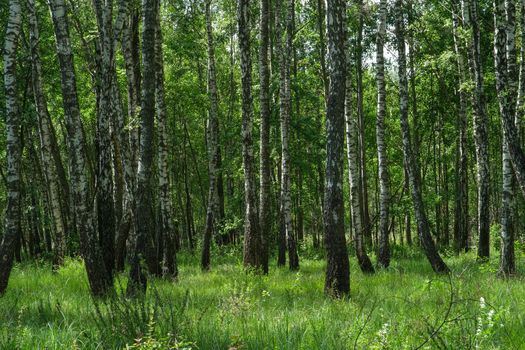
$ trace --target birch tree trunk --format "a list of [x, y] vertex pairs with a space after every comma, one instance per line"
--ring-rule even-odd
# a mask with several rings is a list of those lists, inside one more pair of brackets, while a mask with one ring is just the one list
[[219, 136], [218, 127], [218, 97], [216, 81], [216, 72], [211, 10], [211, 0], [206, 0], [205, 8], [208, 54], [208, 95], [210, 104], [208, 113], [207, 130], [208, 162], [209, 185], [208, 198], [208, 202], [206, 214], [206, 220], [201, 261], [201, 269], [207, 271], [210, 267], [210, 250], [212, 235], [216, 233], [219, 214], [218, 181], [219, 163], [218, 140]]
[[458, 144], [459, 166], [457, 170], [456, 190], [455, 227], [455, 247], [458, 252], [462, 250], [466, 252], [469, 250], [468, 237], [468, 166], [467, 145], [468, 129], [467, 108], [468, 96], [463, 85], [467, 82], [466, 68], [464, 59], [465, 55], [462, 44], [458, 35], [458, 31], [460, 28], [460, 13], [456, 2], [453, 10], [453, 25], [454, 45], [456, 56], [459, 79], [459, 96], [460, 102], [458, 120], [459, 137]]
[[489, 166], [488, 161], [489, 157], [488, 148], [488, 119], [486, 111], [486, 103], [484, 91], [483, 71], [480, 48], [480, 30], [477, 16], [478, 14], [477, 1], [469, 0], [462, 0], [464, 25], [470, 30], [470, 37], [468, 41], [471, 76], [474, 82], [475, 87], [472, 97], [474, 120], [474, 135], [476, 146], [478, 198], [478, 216], [477, 214], [479, 240], [478, 251], [478, 257], [482, 259], [488, 258], [490, 249], [489, 240], [490, 233], [489, 190]]
[[[517, 81], [513, 78], [517, 75], [516, 62], [515, 33], [515, 5], [513, 1], [494, 0], [494, 23], [495, 27], [494, 44], [496, 76], [496, 86], [498, 95], [501, 119], [514, 121], [516, 110]], [[513, 173], [508, 135], [504, 130], [503, 135], [503, 185], [501, 219], [501, 241], [500, 266], [499, 274], [503, 276], [509, 276], [515, 273], [514, 239], [513, 224]]]
[[68, 138], [68, 143], [73, 199], [75, 209], [77, 228], [80, 238], [80, 245], [92, 293], [97, 296], [107, 294], [113, 290], [112, 280], [106, 269], [100, 250], [92, 214], [92, 208], [88, 205], [92, 202], [89, 195], [88, 167], [85, 149], [85, 139], [77, 94], [76, 81], [73, 57], [69, 35], [67, 16], [67, 9], [63, 0], [50, 0], [49, 4], [52, 14], [55, 33], [58, 57], [61, 69], [61, 78], [62, 94]]
[[414, 155], [411, 141], [410, 130], [408, 120], [408, 85], [406, 69], [405, 35], [403, 8], [403, 0], [396, 0], [395, 4], [396, 20], [396, 31], [398, 54], [399, 93], [400, 109], [400, 122], [402, 135], [403, 151], [416, 219], [418, 227], [420, 242], [431, 265], [434, 271], [440, 273], [448, 273], [449, 269], [440, 256], [431, 235], [431, 229], [425, 209], [422, 197], [421, 186], [419, 176], [419, 165]]
[[389, 266], [390, 262], [389, 227], [390, 220], [389, 211], [390, 202], [389, 185], [389, 178], [387, 158], [387, 153], [385, 141], [386, 94], [385, 80], [384, 55], [384, 43], [386, 39], [386, 30], [387, 0], [380, 0], [379, 21], [377, 40], [376, 67], [376, 77], [378, 93], [377, 98], [376, 138], [378, 153], [378, 164], [380, 192], [380, 201], [379, 246], [378, 265], [385, 268]]
[[162, 272], [163, 276], [176, 279], [178, 275], [178, 271], [175, 246], [176, 244], [176, 228], [174, 224], [172, 203], [170, 193], [171, 185], [169, 175], [168, 153], [169, 147], [168, 125], [167, 114], [165, 99], [164, 76], [164, 65], [162, 44], [163, 40], [160, 18], [160, 1], [157, 1], [157, 10], [155, 26], [155, 58], [156, 82], [155, 89], [158, 135], [158, 180], [159, 184], [160, 234], [157, 244], [162, 245], [161, 255], [159, 252], [158, 259], [163, 261]]
[[143, 0], [142, 60], [144, 72], [142, 88], [142, 97], [140, 113], [141, 124], [139, 158], [137, 180], [137, 202], [136, 215], [137, 228], [134, 246], [130, 261], [130, 275], [127, 287], [127, 293], [131, 295], [145, 293], [147, 286], [147, 279], [143, 270], [142, 261], [145, 260], [149, 269], [155, 271], [156, 259], [156, 253], [151, 246], [151, 242], [154, 236], [153, 190], [151, 181], [152, 175], [154, 127], [155, 111], [155, 86], [156, 80], [155, 57], [155, 36], [157, 13], [157, 7], [156, 0]]
[[358, 120], [354, 119], [352, 108], [352, 85], [348, 68], [346, 80], [345, 109], [345, 126], [346, 134], [348, 170], [350, 193], [350, 205], [352, 221], [353, 235], [359, 265], [363, 273], [374, 273], [374, 268], [366, 252], [364, 241], [364, 233], [362, 219], [362, 210], [360, 198], [359, 184], [360, 178], [358, 156]]
[[242, 106], [242, 126], [241, 130], [242, 144], [242, 151], [244, 174], [244, 199], [245, 203], [244, 236], [243, 262], [245, 267], [257, 270], [262, 269], [261, 248], [261, 240], [259, 226], [259, 217], [257, 207], [257, 196], [255, 182], [255, 176], [253, 146], [253, 115], [251, 78], [252, 68], [251, 58], [250, 25], [250, 0], [239, 0], [238, 5], [238, 37], [240, 54], [241, 74]]
[[[284, 56], [283, 37], [285, 31], [283, 23], [284, 10], [283, 1], [281, 0], [275, 4], [275, 49], [278, 62], [279, 72], [279, 116], [286, 112], [281, 110], [286, 106], [283, 104], [285, 73], [285, 66], [282, 60]], [[279, 222], [278, 245], [278, 253], [277, 266], [284, 266], [286, 262], [287, 243], [286, 236], [286, 228], [282, 203], [282, 163], [282, 146], [280, 156], [278, 163], [278, 170], [277, 175], [279, 186], [279, 191], [278, 195], [279, 201]]]
[[99, 99], [99, 106], [97, 116], [96, 142], [97, 156], [96, 190], [98, 230], [99, 238], [105, 265], [109, 276], [113, 276], [115, 256], [114, 252], [115, 240], [115, 204], [113, 200], [113, 182], [111, 128], [111, 124], [114, 117], [113, 99], [114, 95], [112, 90], [115, 68], [113, 29], [113, 1], [93, 0], [96, 14], [99, 36], [99, 43], [101, 50], [101, 66], [98, 70], [99, 74], [98, 82], [100, 94]]
[[133, 6], [128, 6], [127, 2], [121, 0], [120, 11], [125, 12], [122, 30], [121, 42], [121, 46], [124, 59], [127, 84], [127, 122], [122, 121], [122, 126], [118, 123], [116, 128], [119, 133], [118, 138], [122, 153], [122, 158], [126, 188], [126, 193], [124, 201], [123, 217], [117, 235], [115, 249], [116, 270], [121, 271], [124, 269], [126, 242], [131, 232], [136, 232], [136, 203], [135, 199], [137, 166], [138, 134], [139, 127], [137, 122], [140, 105], [140, 67], [138, 47], [138, 24], [139, 18], [137, 9]]
[[[281, 179], [280, 210], [284, 221], [284, 225], [290, 270], [298, 270], [299, 264], [295, 239], [292, 225], [291, 204], [291, 194], [289, 141], [291, 110], [292, 108], [291, 101], [291, 87], [290, 64], [293, 34], [292, 29], [292, 22], [293, 1], [288, 0], [286, 12], [286, 36], [285, 45], [278, 45], [280, 68], [280, 120], [281, 142]], [[282, 35], [285, 30], [280, 30], [278, 35]], [[283, 11], [278, 8], [278, 11]]]
[[325, 282], [325, 293], [336, 296], [344, 296], [350, 292], [350, 274], [344, 227], [343, 172], [344, 132], [344, 111], [346, 72], [347, 68], [345, 51], [346, 45], [346, 0], [327, 0], [326, 22], [327, 26], [327, 61], [329, 81], [326, 128], [327, 137], [326, 152], [327, 156], [326, 167], [326, 177], [324, 215], [325, 244], [327, 255], [327, 266]]
[[259, 199], [260, 203], [259, 214], [259, 221], [263, 246], [263, 269], [266, 274], [268, 271], [268, 261], [269, 249], [268, 244], [271, 231], [271, 216], [270, 207], [271, 205], [270, 192], [271, 181], [270, 176], [271, 171], [270, 166], [270, 93], [269, 86], [270, 82], [269, 57], [269, 0], [260, 0], [260, 7], [261, 5], [259, 36], [260, 43], [259, 52], [259, 63], [260, 93], [259, 95], [261, 120], [260, 123], [260, 188]]
[[363, 0], [357, 0], [358, 21], [358, 25], [356, 49], [356, 67], [357, 103], [358, 153], [358, 157], [359, 165], [358, 167], [359, 175], [360, 205], [361, 209], [362, 233], [367, 245], [372, 247], [372, 238], [368, 200], [368, 186], [366, 166], [366, 151], [365, 136], [364, 115], [363, 96], [364, 92], [363, 85], [363, 47], [362, 43], [363, 39], [364, 19], [364, 5]]
[[17, 99], [16, 68], [17, 54], [21, 25], [21, 8], [19, 0], [9, 0], [9, 12], [4, 44], [4, 80], [6, 107], [6, 127], [7, 137], [6, 144], [7, 170], [6, 177], [7, 203], [4, 232], [0, 245], [0, 295], [4, 294], [7, 287], [12, 268], [16, 242], [20, 239], [21, 219], [20, 205], [21, 191], [21, 176], [20, 172], [21, 166], [21, 123], [20, 112]]
[[55, 269], [59, 268], [63, 264], [65, 253], [65, 219], [62, 214], [61, 205], [61, 198], [60, 187], [56, 165], [52, 158], [53, 149], [51, 138], [51, 134], [55, 132], [52, 123], [48, 110], [47, 103], [43, 87], [42, 76], [42, 69], [39, 48], [40, 37], [37, 17], [34, 0], [28, 0], [27, 5], [29, 14], [31, 59], [32, 67], [32, 84], [38, 118], [38, 125], [41, 155], [44, 175], [46, 182], [49, 201], [49, 209], [52, 217], [51, 226], [54, 234], [53, 267]]

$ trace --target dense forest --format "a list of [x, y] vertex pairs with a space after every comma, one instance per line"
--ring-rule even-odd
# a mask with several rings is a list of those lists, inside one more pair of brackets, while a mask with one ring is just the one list
[[141, 0], [5, 0], [0, 7], [3, 85], [0, 91], [0, 220], [0, 348], [265, 349], [411, 348], [462, 349], [523, 348], [525, 233], [525, 0]]

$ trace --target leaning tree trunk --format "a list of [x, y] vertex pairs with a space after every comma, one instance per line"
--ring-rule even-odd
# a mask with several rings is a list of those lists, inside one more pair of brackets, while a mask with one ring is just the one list
[[65, 253], [65, 233], [64, 224], [66, 221], [62, 214], [61, 205], [61, 195], [57, 169], [52, 156], [53, 148], [52, 146], [51, 135], [54, 131], [51, 118], [48, 111], [46, 98], [43, 87], [42, 76], [42, 69], [39, 48], [40, 37], [34, 0], [27, 1], [29, 15], [30, 31], [30, 40], [32, 71], [32, 84], [38, 118], [38, 125], [41, 154], [44, 176], [46, 180], [49, 203], [49, 210], [51, 214], [51, 225], [54, 235], [53, 266], [54, 270], [63, 264]]
[[365, 273], [374, 273], [374, 268], [366, 252], [364, 241], [364, 229], [362, 219], [362, 213], [363, 209], [361, 205], [360, 186], [360, 178], [358, 156], [358, 127], [359, 121], [354, 118], [354, 114], [352, 108], [352, 86], [350, 76], [351, 69], [347, 69], [345, 103], [345, 117], [348, 171], [350, 192], [350, 205], [352, 221], [353, 234], [355, 245], [356, 253], [361, 271]]
[[350, 274], [344, 227], [343, 173], [344, 133], [344, 111], [346, 71], [346, 55], [345, 51], [346, 45], [346, 2], [342, 0], [327, 0], [326, 23], [327, 23], [328, 69], [330, 83], [328, 90], [326, 131], [327, 135], [326, 154], [327, 152], [324, 216], [325, 244], [327, 255], [327, 266], [325, 282], [325, 292], [335, 296], [342, 296], [350, 293]]
[[52, 14], [55, 33], [58, 57], [61, 69], [61, 78], [62, 94], [68, 140], [68, 145], [74, 208], [76, 215], [77, 230], [79, 231], [81, 252], [85, 262], [88, 278], [92, 293], [97, 296], [107, 294], [113, 290], [112, 280], [106, 269], [99, 246], [92, 215], [91, 200], [89, 193], [88, 164], [85, 149], [85, 139], [77, 94], [75, 70], [69, 35], [66, 6], [63, 0], [50, 0], [49, 4]]
[[270, 239], [271, 225], [271, 215], [270, 208], [271, 204], [270, 193], [270, 187], [271, 183], [270, 176], [271, 172], [270, 157], [270, 93], [269, 86], [270, 76], [268, 55], [269, 51], [269, 0], [261, 0], [260, 27], [259, 38], [260, 42], [259, 55], [260, 95], [259, 93], [261, 119], [260, 124], [260, 186], [259, 199], [260, 203], [259, 216], [260, 232], [263, 245], [263, 268], [265, 273], [268, 273], [269, 248], [268, 244]]
[[13, 263], [13, 259], [16, 243], [20, 238], [21, 219], [20, 204], [20, 188], [21, 140], [20, 136], [21, 128], [21, 123], [20, 112], [17, 101], [16, 72], [16, 64], [18, 43], [21, 27], [21, 8], [19, 0], [9, 0], [9, 13], [5, 37], [4, 52], [4, 82], [6, 102], [6, 124], [7, 140], [6, 144], [7, 170], [6, 178], [7, 200], [7, 204], [4, 233], [0, 245], [0, 296], [4, 293], [7, 287]]
[[458, 144], [458, 161], [459, 165], [457, 170], [456, 187], [455, 227], [455, 247], [457, 251], [468, 251], [469, 247], [468, 242], [468, 169], [467, 142], [468, 132], [467, 128], [468, 124], [467, 119], [467, 104], [468, 96], [466, 91], [462, 86], [467, 80], [466, 70], [464, 58], [465, 57], [460, 40], [458, 32], [460, 27], [460, 19], [457, 3], [454, 3], [453, 26], [454, 44], [456, 56], [459, 79], [459, 96], [460, 102], [458, 120], [459, 137]]
[[175, 245], [176, 239], [176, 229], [173, 220], [173, 212], [170, 191], [170, 184], [168, 160], [169, 140], [167, 127], [168, 127], [167, 113], [165, 100], [164, 77], [164, 66], [162, 44], [162, 35], [160, 19], [160, 1], [157, 1], [157, 10], [155, 26], [155, 72], [156, 83], [155, 88], [157, 117], [158, 137], [158, 168], [160, 223], [160, 239], [157, 244], [162, 244], [162, 251], [157, 258], [163, 261], [162, 275], [176, 280], [178, 274]]
[[[286, 12], [286, 42], [284, 46], [281, 43], [281, 39], [277, 38], [280, 64], [280, 86], [279, 90], [280, 100], [280, 120], [281, 142], [281, 180], [280, 209], [284, 226], [289, 262], [289, 266], [290, 270], [297, 270], [299, 266], [296, 244], [292, 226], [291, 203], [291, 194], [290, 165], [289, 142], [291, 103], [290, 54], [292, 50], [292, 44], [293, 35], [291, 26], [291, 22], [293, 7], [293, 1], [289, 0]], [[283, 34], [284, 30], [279, 30], [279, 37]], [[283, 11], [278, 6], [277, 11]], [[279, 25], [282, 29], [281, 21], [279, 21]]]
[[478, 252], [478, 258], [485, 259], [489, 257], [490, 247], [489, 239], [490, 235], [489, 181], [488, 120], [486, 109], [486, 103], [485, 99], [482, 62], [480, 47], [481, 35], [477, 15], [478, 17], [477, 1], [471, 0], [462, 0], [464, 25], [471, 31], [471, 36], [468, 41], [471, 76], [474, 81], [475, 88], [473, 93], [474, 135], [476, 146], [477, 172], [478, 196], [478, 216], [477, 214], [479, 239]]
[[[511, 1], [495, 0], [494, 5], [494, 16], [495, 32], [494, 39], [496, 82], [501, 119], [515, 121], [517, 84], [515, 77], [517, 73], [516, 64], [515, 31], [515, 4]], [[515, 272], [514, 240], [513, 223], [513, 175], [511, 158], [508, 134], [504, 128], [503, 137], [503, 187], [501, 217], [501, 257], [499, 273], [504, 276], [509, 276]], [[512, 142], [519, 142], [516, 137]]]
[[205, 271], [209, 270], [210, 266], [210, 250], [212, 235], [216, 233], [219, 216], [218, 177], [219, 166], [218, 137], [219, 133], [218, 128], [218, 98], [216, 80], [216, 73], [212, 22], [210, 6], [211, 6], [211, 0], [206, 0], [205, 10], [206, 14], [207, 43], [208, 49], [208, 85], [209, 105], [207, 129], [208, 163], [209, 183], [208, 202], [206, 214], [206, 221], [201, 260], [201, 268]]
[[253, 130], [253, 115], [251, 77], [252, 67], [250, 49], [251, 51], [250, 32], [250, 0], [239, 0], [238, 5], [238, 35], [240, 55], [241, 71], [242, 109], [242, 150], [244, 174], [244, 196], [245, 204], [244, 241], [243, 262], [245, 267], [258, 270], [262, 269], [261, 248], [261, 242], [258, 218], [256, 186], [255, 185], [255, 177], [252, 128]]
[[431, 229], [425, 209], [422, 197], [421, 183], [419, 177], [419, 165], [412, 148], [410, 130], [408, 120], [408, 85], [406, 67], [405, 36], [403, 9], [403, 0], [396, 0], [395, 4], [396, 20], [396, 32], [398, 51], [399, 96], [400, 108], [400, 121], [402, 136], [404, 159], [406, 165], [407, 171], [415, 214], [418, 227], [420, 242], [431, 265], [434, 271], [440, 273], [449, 272], [449, 269], [440, 256], [431, 235]]
[[151, 181], [152, 175], [154, 126], [155, 112], [155, 85], [156, 80], [155, 57], [155, 35], [157, 15], [156, 0], [144, 0], [143, 5], [142, 59], [144, 72], [143, 76], [142, 95], [140, 114], [141, 127], [140, 132], [140, 142], [138, 172], [137, 177], [136, 229], [134, 247], [130, 261], [130, 276], [127, 287], [127, 293], [131, 295], [145, 292], [147, 287], [147, 279], [144, 272], [143, 259], [147, 262], [148, 268], [154, 271], [156, 263], [156, 253], [150, 245], [154, 235], [153, 190]]
[[385, 268], [389, 266], [390, 262], [389, 229], [390, 218], [389, 215], [389, 203], [390, 199], [389, 188], [389, 178], [387, 158], [387, 153], [385, 141], [386, 92], [385, 81], [384, 54], [384, 44], [386, 37], [387, 0], [380, 0], [380, 6], [379, 23], [377, 39], [376, 68], [376, 77], [378, 93], [377, 96], [377, 108], [376, 135], [378, 154], [378, 163], [380, 194], [380, 203], [379, 244], [378, 265]]

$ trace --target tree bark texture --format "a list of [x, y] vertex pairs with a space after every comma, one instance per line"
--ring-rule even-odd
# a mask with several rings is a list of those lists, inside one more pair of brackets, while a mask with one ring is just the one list
[[327, 26], [327, 60], [329, 83], [326, 117], [326, 132], [327, 136], [326, 153], [326, 177], [324, 215], [325, 246], [327, 255], [327, 266], [325, 282], [325, 292], [330, 295], [339, 296], [347, 295], [350, 291], [350, 274], [344, 227], [343, 173], [344, 135], [344, 107], [346, 83], [346, 56], [345, 52], [346, 32], [346, 0], [327, 0], [326, 22]]

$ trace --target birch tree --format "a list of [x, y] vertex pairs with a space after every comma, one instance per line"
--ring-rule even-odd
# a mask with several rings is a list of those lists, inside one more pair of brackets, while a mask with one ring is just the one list
[[358, 153], [359, 143], [359, 121], [352, 108], [352, 83], [350, 74], [351, 70], [348, 63], [347, 68], [345, 102], [345, 126], [347, 149], [348, 175], [350, 194], [350, 208], [352, 221], [353, 237], [355, 245], [356, 253], [361, 271], [365, 273], [374, 273], [374, 268], [366, 252], [364, 241], [363, 210], [361, 198], [360, 187], [359, 157]]
[[253, 151], [253, 115], [251, 78], [252, 68], [251, 58], [250, 21], [250, 17], [251, 13], [249, 0], [239, 0], [238, 5], [238, 36], [240, 56], [241, 72], [242, 118], [241, 136], [242, 138], [242, 152], [244, 175], [244, 239], [243, 260], [245, 268], [250, 268], [258, 270], [262, 268], [261, 249], [261, 240], [259, 226], [259, 217], [257, 207], [257, 197], [255, 183], [254, 154]]
[[327, 256], [327, 266], [325, 282], [325, 293], [336, 296], [342, 296], [350, 293], [350, 276], [349, 265], [344, 228], [343, 173], [344, 121], [344, 111], [346, 72], [346, 56], [345, 52], [346, 44], [345, 30], [346, 22], [346, 2], [342, 0], [327, 0], [326, 18], [327, 30], [327, 63], [329, 82], [326, 117], [327, 142], [326, 147], [327, 158], [326, 163], [326, 177], [324, 215], [324, 222], [325, 244]]
[[477, 175], [478, 197], [478, 209], [477, 214], [479, 242], [478, 247], [478, 257], [482, 259], [488, 258], [490, 248], [489, 239], [490, 235], [489, 188], [489, 171], [488, 128], [488, 117], [486, 111], [486, 101], [485, 97], [483, 71], [480, 47], [481, 36], [478, 19], [478, 2], [473, 0], [462, 0], [463, 14], [463, 23], [470, 32], [467, 44], [469, 50], [470, 74], [474, 84], [474, 90], [472, 97], [474, 124], [474, 136], [476, 147]]
[[65, 253], [65, 225], [66, 219], [62, 216], [60, 184], [58, 177], [58, 171], [55, 163], [52, 158], [53, 150], [51, 135], [55, 133], [51, 118], [48, 111], [47, 100], [44, 91], [42, 77], [42, 66], [40, 56], [39, 43], [40, 39], [38, 23], [34, 0], [27, 0], [27, 6], [29, 15], [30, 33], [30, 43], [32, 71], [32, 85], [38, 119], [38, 126], [40, 145], [40, 154], [42, 161], [44, 176], [46, 181], [49, 204], [52, 221], [51, 225], [53, 230], [54, 245], [53, 250], [53, 266], [55, 269], [59, 267], [63, 264]]
[[113, 1], [93, 0], [94, 4], [99, 35], [99, 43], [101, 54], [100, 67], [98, 67], [98, 90], [100, 94], [98, 98], [99, 107], [97, 113], [96, 145], [97, 153], [96, 188], [97, 214], [99, 237], [102, 253], [108, 274], [112, 277], [114, 265], [115, 218], [115, 204], [113, 200], [113, 176], [111, 143], [111, 123], [114, 117], [114, 95], [112, 89], [115, 71], [114, 42], [113, 37], [114, 33], [113, 26]]
[[121, 38], [120, 36], [121, 45], [125, 66], [127, 89], [127, 122], [122, 121], [122, 125], [118, 124], [116, 128], [119, 133], [119, 142], [123, 156], [122, 157], [126, 187], [126, 195], [124, 201], [124, 211], [120, 226], [116, 237], [115, 250], [116, 269], [122, 271], [124, 267], [126, 244], [130, 232], [136, 232], [135, 210], [136, 208], [135, 194], [137, 185], [136, 178], [138, 167], [138, 161], [137, 157], [138, 153], [138, 117], [140, 106], [140, 63], [138, 25], [139, 27], [139, 12], [135, 5], [136, 2], [129, 3], [126, 1], [120, 0], [120, 12], [124, 11], [124, 18]]
[[210, 267], [210, 250], [212, 235], [216, 233], [219, 216], [218, 182], [219, 162], [219, 156], [218, 145], [219, 141], [218, 120], [218, 97], [216, 79], [216, 71], [211, 11], [211, 0], [206, 0], [205, 8], [206, 22], [208, 57], [208, 88], [209, 106], [207, 127], [208, 165], [209, 182], [208, 201], [206, 215], [206, 220], [201, 261], [201, 268], [208, 271]]
[[372, 239], [370, 219], [368, 199], [368, 180], [366, 166], [366, 153], [363, 97], [364, 92], [363, 83], [363, 49], [364, 11], [364, 4], [363, 0], [356, 0], [356, 4], [358, 13], [358, 24], [356, 46], [356, 76], [357, 98], [357, 115], [358, 159], [359, 163], [358, 167], [359, 175], [359, 182], [361, 217], [363, 231], [362, 232], [368, 246], [372, 246]]
[[[513, 1], [494, 0], [494, 23], [495, 27], [494, 44], [496, 76], [496, 85], [498, 96], [500, 114], [503, 120], [514, 120], [516, 114], [517, 84], [515, 77], [517, 73], [516, 62], [515, 33], [515, 5]], [[501, 216], [501, 256], [499, 273], [504, 276], [512, 275], [515, 271], [513, 219], [513, 174], [508, 135], [504, 130], [503, 135], [503, 186]]]
[[457, 251], [468, 251], [469, 247], [468, 242], [468, 159], [467, 140], [468, 132], [467, 128], [468, 124], [467, 106], [468, 102], [468, 95], [464, 86], [467, 81], [467, 69], [465, 63], [465, 55], [459, 34], [461, 19], [459, 8], [459, 1], [453, 6], [453, 26], [454, 46], [456, 57], [459, 80], [459, 102], [458, 125], [459, 132], [458, 141], [458, 161], [456, 185], [455, 231], [455, 247]]
[[268, 271], [268, 254], [269, 249], [268, 244], [270, 235], [271, 223], [270, 208], [271, 204], [270, 195], [270, 188], [271, 184], [270, 175], [271, 172], [270, 161], [270, 91], [269, 87], [270, 83], [269, 57], [269, 0], [261, 0], [260, 5], [259, 38], [260, 42], [259, 51], [259, 68], [260, 90], [259, 96], [260, 106], [260, 183], [259, 201], [260, 203], [259, 214], [259, 222], [263, 244], [263, 269], [266, 274]]
[[395, 20], [398, 55], [399, 98], [400, 110], [400, 123], [402, 135], [403, 150], [409, 183], [418, 229], [419, 236], [421, 245], [425, 252], [426, 256], [435, 272], [442, 273], [449, 272], [449, 269], [440, 256], [431, 235], [431, 229], [425, 209], [422, 194], [419, 167], [418, 161], [414, 155], [411, 140], [410, 129], [408, 121], [408, 84], [406, 68], [405, 35], [405, 31], [403, 9], [403, 0], [396, 0], [395, 5]]
[[19, 0], [9, 0], [9, 12], [4, 43], [4, 78], [6, 113], [6, 125], [7, 139], [6, 143], [7, 169], [6, 177], [7, 203], [4, 232], [0, 245], [0, 296], [4, 293], [7, 287], [12, 268], [16, 242], [20, 236], [20, 190], [21, 176], [20, 172], [21, 154], [21, 120], [17, 97], [16, 71], [17, 63], [17, 52], [21, 27], [21, 8]]
[[142, 44], [142, 61], [144, 73], [143, 77], [140, 116], [140, 141], [139, 158], [137, 179], [136, 230], [134, 241], [134, 247], [130, 261], [130, 275], [127, 287], [127, 293], [131, 295], [145, 292], [147, 287], [147, 278], [142, 265], [144, 259], [150, 270], [155, 270], [156, 253], [151, 247], [151, 242], [154, 236], [154, 223], [152, 183], [154, 125], [155, 113], [155, 90], [156, 80], [155, 57], [155, 36], [157, 13], [157, 7], [156, 0], [144, 0], [142, 9], [143, 15]]
[[385, 268], [389, 266], [390, 262], [389, 231], [389, 208], [390, 204], [389, 183], [389, 178], [387, 158], [387, 153], [385, 141], [386, 92], [385, 81], [384, 52], [384, 44], [386, 37], [386, 28], [387, 4], [386, 0], [380, 0], [378, 32], [376, 46], [377, 50], [376, 55], [376, 80], [378, 92], [377, 97], [376, 141], [377, 141], [379, 181], [380, 191], [380, 200], [379, 245], [378, 265]]
[[158, 259], [163, 261], [162, 271], [162, 275], [176, 280], [178, 274], [175, 242], [176, 238], [176, 229], [173, 220], [173, 211], [170, 192], [171, 186], [169, 175], [168, 153], [169, 147], [168, 123], [165, 97], [164, 78], [164, 67], [162, 33], [160, 17], [160, 1], [157, 0], [157, 9], [155, 25], [155, 92], [158, 134], [158, 147], [157, 151], [159, 196], [160, 221], [160, 226], [158, 231], [160, 236], [156, 243], [160, 246]]
[[58, 59], [60, 64], [62, 96], [66, 125], [74, 209], [76, 215], [77, 231], [79, 232], [81, 253], [84, 259], [91, 291], [95, 295], [101, 295], [106, 294], [113, 290], [112, 280], [106, 269], [100, 250], [92, 214], [92, 209], [89, 204], [92, 203], [89, 193], [88, 174], [88, 169], [85, 148], [85, 140], [77, 93], [76, 78], [67, 17], [67, 9], [63, 0], [49, 0], [56, 40]]
[[[285, 44], [283, 45], [280, 38], [277, 38], [277, 46], [279, 58], [280, 83], [279, 87], [280, 103], [280, 120], [281, 142], [281, 175], [280, 210], [282, 217], [285, 232], [289, 263], [289, 268], [296, 271], [299, 267], [299, 263], [295, 239], [292, 225], [291, 204], [290, 156], [289, 149], [289, 143], [290, 123], [292, 106], [291, 103], [291, 87], [290, 64], [293, 41], [292, 22], [293, 1], [287, 1], [285, 31], [279, 20], [280, 29], [277, 35], [280, 36], [285, 32]], [[277, 11], [284, 12], [278, 5]]]

